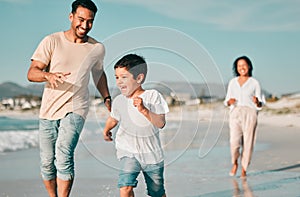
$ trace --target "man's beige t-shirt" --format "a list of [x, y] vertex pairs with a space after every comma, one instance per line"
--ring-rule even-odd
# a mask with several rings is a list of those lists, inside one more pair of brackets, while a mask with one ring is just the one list
[[88, 87], [90, 76], [90, 72], [92, 72], [94, 81], [96, 85], [103, 72], [103, 61], [105, 53], [104, 45], [89, 37], [88, 42], [80, 44], [76, 43], [73, 43], [66, 39], [64, 32], [58, 32], [47, 36], [43, 39], [34, 53], [31, 59], [36, 60], [48, 65], [47, 72], [70, 72], [71, 74], [67, 76], [66, 81], [62, 84], [58, 82], [59, 86], [53, 90], [48, 83], [45, 84], [40, 111], [40, 118], [43, 119], [55, 120], [63, 118], [67, 113], [72, 112], [80, 115], [85, 119], [88, 112], [89, 106], [89, 94]]

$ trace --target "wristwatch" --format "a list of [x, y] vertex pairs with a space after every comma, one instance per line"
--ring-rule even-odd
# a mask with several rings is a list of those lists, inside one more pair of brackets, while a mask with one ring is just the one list
[[111, 100], [111, 96], [106, 96], [108, 97], [105, 97], [103, 102], [104, 102], [105, 104], [107, 99]]

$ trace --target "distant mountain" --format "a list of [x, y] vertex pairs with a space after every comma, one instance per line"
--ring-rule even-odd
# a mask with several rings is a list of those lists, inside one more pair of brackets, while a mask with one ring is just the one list
[[[214, 97], [220, 99], [225, 98], [226, 92], [227, 84], [224, 85], [220, 84], [209, 83], [205, 84], [192, 83], [178, 82], [146, 82], [143, 87], [146, 89], [155, 89], [165, 95], [178, 94], [188, 94], [195, 98], [198, 97]], [[20, 95], [25, 95], [42, 96], [43, 89], [44, 85], [43, 83], [31, 83], [27, 86], [22, 86], [18, 84], [11, 82], [6, 82], [1, 84], [0, 85], [0, 99], [14, 97]], [[96, 89], [94, 85], [90, 85], [89, 88], [91, 96], [95, 96], [99, 97], [100, 95]], [[118, 94], [121, 94], [117, 88], [110, 88], [110, 92], [113, 97]], [[270, 94], [267, 91], [263, 90], [264, 95], [268, 98]]]
[[38, 96], [42, 95], [42, 87], [44, 87], [40, 84], [38, 85], [34, 85], [26, 87], [25, 87], [13, 82], [5, 82], [0, 84], [0, 99], [5, 98], [9, 98], [21, 95], [31, 95]]
[[177, 94], [188, 94], [195, 98], [198, 97], [213, 97], [220, 98], [220, 99], [225, 97], [226, 92], [225, 86], [221, 84], [217, 84], [211, 83], [205, 84], [178, 82], [159, 82], [150, 84], [152, 83], [145, 84], [145, 88], [153, 88], [157, 90], [166, 95]]
[[32, 83], [25, 87], [25, 88], [29, 89], [28, 90], [32, 95], [41, 96], [43, 92], [44, 87], [44, 83]]
[[[198, 84], [194, 83], [174, 82], [157, 82], [155, 83], [145, 83], [145, 89], [156, 89], [162, 93], [166, 95], [177, 94], [188, 94], [192, 97], [200, 97], [207, 96], [221, 98], [225, 98], [225, 89], [223, 85], [219, 84]], [[21, 95], [26, 95], [41, 96], [43, 91], [44, 83], [32, 83], [27, 86], [22, 86], [16, 83], [12, 82], [5, 82], [0, 85], [0, 99], [5, 98], [9, 98]], [[94, 85], [90, 85], [89, 88], [91, 96], [100, 96]], [[111, 91], [112, 96], [116, 95], [120, 93], [118, 89], [114, 88], [110, 88], [110, 93]]]
[[[162, 93], [166, 95], [177, 94], [188, 94], [195, 98], [198, 97], [213, 97], [219, 99], [223, 99], [225, 98], [228, 84], [224, 84], [209, 83], [205, 84], [199, 83], [195, 83], [173, 82], [156, 82], [158, 83], [153, 83], [145, 84], [146, 89], [147, 88], [152, 88], [156, 89]], [[271, 95], [267, 90], [262, 89], [262, 94], [266, 97], [264, 98], [268, 98], [272, 97], [272, 93]]]

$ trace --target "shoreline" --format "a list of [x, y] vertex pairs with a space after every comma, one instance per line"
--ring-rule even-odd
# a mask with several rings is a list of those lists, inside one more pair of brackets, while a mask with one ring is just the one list
[[[229, 110], [225, 107], [218, 103], [214, 104], [210, 104], [197, 106], [182, 106], [170, 107], [170, 112], [166, 116], [167, 120], [176, 121], [186, 120], [190, 120], [209, 121], [218, 119], [222, 121], [223, 119], [226, 123], [228, 120], [228, 114]], [[287, 127], [295, 127], [300, 128], [300, 111], [283, 113], [275, 113], [269, 109], [259, 111], [258, 116], [258, 124], [266, 124], [270, 126]], [[28, 110], [24, 111], [16, 110], [0, 110], [0, 116], [5, 116], [10, 118], [25, 119], [38, 119], [39, 113], [39, 109], [32, 110]], [[109, 114], [103, 106], [98, 107], [96, 111], [94, 106], [90, 108], [87, 119], [93, 120], [98, 119], [105, 120]]]

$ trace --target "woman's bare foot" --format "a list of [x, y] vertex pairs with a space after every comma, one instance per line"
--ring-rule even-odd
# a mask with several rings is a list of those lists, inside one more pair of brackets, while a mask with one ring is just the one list
[[245, 178], [247, 176], [246, 171], [242, 166], [241, 177], [241, 178]]
[[231, 176], [235, 176], [236, 173], [238, 168], [238, 164], [236, 163], [234, 164], [233, 164], [232, 168], [229, 174]]

